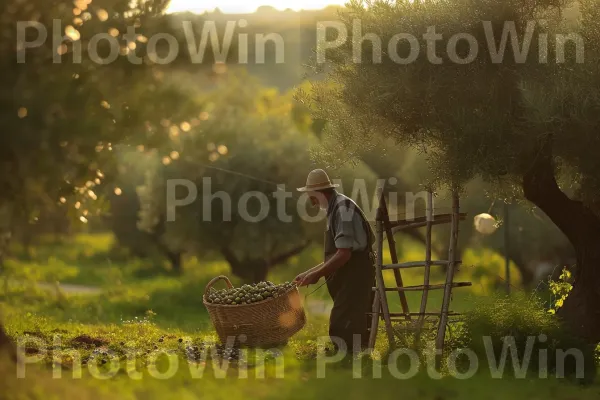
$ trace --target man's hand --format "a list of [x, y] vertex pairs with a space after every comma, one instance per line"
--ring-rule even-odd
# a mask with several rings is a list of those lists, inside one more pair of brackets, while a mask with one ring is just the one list
[[309, 270], [310, 271], [306, 271], [300, 274], [295, 278], [293, 282], [298, 285], [300, 285], [304, 279], [306, 275], [311, 271]]
[[300, 274], [295, 278], [293, 282], [297, 285], [300, 285], [303, 281], [307, 275], [313, 272], [317, 271], [321, 269], [323, 265], [323, 263], [321, 263], [316, 266]]
[[317, 283], [320, 279], [322, 275], [318, 272], [309, 271], [309, 272], [305, 274], [302, 280], [298, 285], [301, 286], [306, 286]]

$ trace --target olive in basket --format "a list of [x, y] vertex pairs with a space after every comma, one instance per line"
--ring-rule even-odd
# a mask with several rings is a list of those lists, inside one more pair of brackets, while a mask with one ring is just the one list
[[287, 282], [277, 285], [269, 281], [255, 284], [246, 284], [238, 288], [225, 289], [217, 290], [211, 287], [206, 297], [206, 301], [213, 304], [232, 305], [239, 305], [256, 303], [271, 298], [275, 298], [296, 286], [293, 282]]

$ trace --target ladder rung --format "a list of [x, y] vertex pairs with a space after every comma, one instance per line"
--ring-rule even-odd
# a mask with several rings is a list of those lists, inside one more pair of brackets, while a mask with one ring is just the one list
[[424, 326], [420, 328], [417, 326], [408, 326], [398, 327], [397, 326], [396, 331], [405, 332], [416, 332], [432, 330], [436, 329], [436, 326], [431, 326], [431, 323], [429, 326], [425, 325]]
[[[427, 223], [427, 219], [426, 215], [421, 217], [418, 217], [407, 220], [402, 220], [390, 221], [390, 226], [394, 228], [400, 227], [398, 228], [404, 229], [409, 226], [412, 227], [416, 224], [423, 224], [424, 227]], [[436, 223], [450, 222], [453, 214], [440, 214], [438, 215], [434, 215], [432, 223]], [[459, 220], [465, 220], [467, 215], [466, 213], [459, 213]]]
[[[397, 331], [404, 331], [415, 332], [431, 330], [437, 329], [438, 323], [439, 322], [429, 321], [425, 320], [424, 322], [426, 322], [421, 328], [418, 326], [408, 325], [396, 326], [394, 329]], [[464, 322], [461, 320], [454, 320], [451, 322], [455, 323], [460, 322]], [[394, 320], [392, 321], [396, 322], [398, 321]]]
[[[394, 234], [400, 231], [410, 229], [414, 229], [421, 228], [427, 226], [427, 221], [422, 222], [416, 222], [408, 224], [402, 223], [392, 228], [392, 233]], [[451, 219], [444, 218], [440, 219], [436, 219], [430, 223], [434, 226], [442, 224], [447, 224], [451, 223]], [[466, 218], [461, 216], [458, 220], [463, 220]]]
[[[406, 317], [407, 315], [414, 316], [441, 316], [441, 311], [439, 312], [424, 312], [426, 313], [413, 312], [408, 314], [404, 313], [389, 313], [390, 317]], [[452, 312], [448, 312], [449, 317], [450, 316], [461, 315], [460, 313]], [[375, 313], [369, 312], [368, 315], [372, 315]], [[380, 314], [382, 313], [378, 312], [374, 314]]]
[[[397, 269], [404, 268], [408, 268], [423, 267], [426, 265], [426, 261], [413, 261], [411, 262], [407, 262], [395, 264], [386, 264], [382, 265], [382, 270]], [[430, 265], [435, 266], [444, 266], [449, 264], [449, 261], [445, 260], [436, 260], [430, 262]], [[456, 264], [460, 264], [463, 262], [459, 260], [455, 261]]]
[[[385, 291], [420, 291], [426, 289], [430, 290], [443, 289], [446, 287], [446, 284], [437, 284], [433, 285], [424, 286], [426, 285], [409, 286], [393, 288], [385, 288]], [[453, 287], [465, 287], [470, 286], [473, 284], [470, 282], [455, 282], [450, 285]], [[373, 288], [373, 292], [377, 290], [377, 288]]]

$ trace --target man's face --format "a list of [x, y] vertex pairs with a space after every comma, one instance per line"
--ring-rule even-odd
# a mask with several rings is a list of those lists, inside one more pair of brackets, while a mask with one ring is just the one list
[[325, 196], [322, 192], [314, 191], [308, 193], [311, 204], [314, 207], [318, 207], [323, 210], [327, 209], [328, 204], [327, 200]]

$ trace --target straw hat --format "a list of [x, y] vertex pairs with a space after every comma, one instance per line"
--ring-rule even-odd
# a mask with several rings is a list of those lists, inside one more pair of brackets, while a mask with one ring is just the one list
[[301, 188], [297, 188], [298, 191], [302, 192], [323, 190], [325, 189], [338, 187], [340, 184], [333, 184], [330, 180], [327, 174], [324, 170], [320, 169], [315, 169], [309, 173], [308, 178], [307, 176], [306, 186]]

